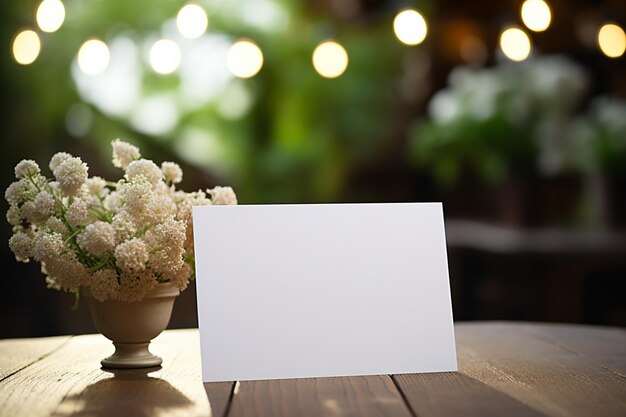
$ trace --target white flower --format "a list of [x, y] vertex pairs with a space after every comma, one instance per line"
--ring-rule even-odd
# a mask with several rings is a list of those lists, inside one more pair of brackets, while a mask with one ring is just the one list
[[139, 148], [116, 139], [112, 144], [114, 165], [125, 169], [125, 177], [109, 188], [110, 183], [99, 177], [88, 178], [88, 167], [81, 159], [61, 151], [52, 157], [49, 164], [55, 180], [51, 181], [40, 173], [39, 166], [32, 160], [21, 161], [14, 169], [18, 179], [5, 190], [5, 198], [9, 204], [6, 216], [14, 231], [9, 244], [18, 261], [27, 261], [32, 258], [39, 262], [49, 288], [75, 292], [81, 287], [86, 289], [98, 300], [136, 301], [141, 299], [160, 282], [170, 282], [183, 291], [194, 276], [193, 264], [187, 262], [193, 255], [192, 206], [218, 204], [237, 204], [237, 198], [231, 187], [216, 187], [208, 192], [211, 198], [203, 191], [188, 193], [177, 191], [175, 185], [182, 181], [183, 173], [179, 165], [173, 162], [163, 162], [160, 168], [152, 161], [141, 159]]
[[141, 271], [145, 269], [146, 265], [145, 265], [149, 257], [148, 249], [145, 243], [140, 238], [134, 238], [118, 245], [115, 250], [114, 254], [115, 256], [116, 264], [122, 271], [131, 273]]
[[114, 269], [106, 268], [108, 269], [101, 269], [91, 274], [87, 283], [89, 291], [93, 297], [102, 302], [108, 299], [114, 298], [119, 290], [119, 284], [117, 280], [117, 275]]
[[137, 230], [135, 223], [129, 213], [125, 211], [121, 211], [114, 216], [112, 223], [113, 229], [114, 227], [117, 242], [122, 242], [126, 240], [130, 239], [136, 234]]
[[16, 205], [11, 205], [7, 211], [6, 216], [8, 222], [13, 226], [17, 226], [21, 223], [22, 217], [21, 211], [19, 207]]
[[21, 214], [24, 219], [29, 223], [34, 223], [40, 220], [38, 213], [35, 207], [35, 204], [31, 201], [26, 201], [21, 207]]
[[100, 221], [96, 221], [96, 222], [89, 224], [82, 233], [77, 236], [77, 243], [81, 248], [94, 255], [99, 256], [105, 252], [111, 250], [115, 245], [115, 231], [112, 225], [108, 223]]
[[136, 220], [136, 224], [141, 224], [146, 222], [146, 214], [154, 198], [154, 192], [151, 185], [144, 176], [140, 176], [132, 182], [123, 185], [118, 190], [121, 196], [121, 203], [117, 210], [127, 212], [132, 218]]
[[146, 236], [146, 240], [152, 248], [168, 248], [181, 247], [185, 240], [185, 224], [184, 222], [171, 219], [167, 219], [166, 221], [147, 231]]
[[136, 272], [123, 272], [120, 277], [120, 288], [116, 298], [122, 301], [130, 302], [140, 300], [151, 290], [157, 285], [157, 281], [151, 272], [147, 270]]
[[17, 261], [22, 262], [27, 262], [32, 255], [32, 251], [33, 245], [32, 238], [25, 233], [21, 231], [17, 231], [9, 240], [9, 246], [11, 250], [14, 254]]
[[54, 175], [59, 184], [60, 190], [67, 195], [75, 195], [81, 188], [87, 179], [88, 175], [88, 167], [79, 157], [72, 157], [64, 160], [53, 172]]
[[51, 279], [50, 282], [58, 288], [68, 291], [74, 292], [82, 285], [87, 282], [89, 275], [87, 270], [78, 259], [75, 253], [67, 250], [61, 252], [58, 256], [52, 257], [48, 257], [44, 262], [46, 272]]
[[65, 240], [69, 235], [69, 230], [65, 224], [60, 218], [56, 217], [50, 217], [45, 224], [45, 228], [48, 232], [52, 232], [60, 234]]
[[113, 153], [113, 157], [112, 161], [114, 166], [126, 170], [131, 162], [138, 160], [141, 156], [138, 148], [135, 146], [117, 139], [112, 142]]
[[182, 170], [178, 164], [171, 162], [163, 162], [161, 165], [161, 170], [165, 181], [172, 184], [176, 184], [182, 182], [183, 174]]
[[174, 196], [174, 201], [176, 201], [178, 208], [177, 219], [186, 223], [186, 239], [184, 248], [189, 254], [193, 253], [194, 236], [193, 235], [192, 208], [194, 206], [204, 206], [211, 205], [211, 200], [207, 198], [205, 193], [199, 189], [197, 192], [186, 193], [182, 191], [177, 191]]
[[186, 237], [186, 227], [185, 222], [168, 219], [167, 221], [154, 227], [146, 232], [145, 239], [151, 249], [150, 266], [157, 272], [170, 278], [174, 276], [184, 263], [183, 259], [184, 245]]
[[32, 254], [34, 259], [40, 262], [45, 262], [60, 257], [63, 252], [67, 249], [62, 236], [58, 233], [40, 233], [34, 239], [34, 244]]
[[52, 195], [46, 191], [41, 191], [35, 198], [33, 202], [37, 217], [41, 220], [47, 219], [56, 209], [57, 205], [56, 201]]
[[182, 291], [186, 288], [190, 280], [192, 280], [194, 276], [194, 272], [191, 266], [185, 263], [178, 271], [172, 280], [172, 283], [178, 287]]
[[[39, 192], [35, 186], [28, 179], [22, 179], [9, 185], [5, 192], [5, 198], [9, 204], [18, 204], [29, 200], [33, 200]], [[41, 180], [39, 175], [36, 175], [30, 178], [40, 187], [46, 182]]]
[[93, 220], [93, 218], [89, 211], [89, 205], [85, 200], [81, 199], [75, 199], [69, 207], [67, 211], [67, 219], [70, 225], [75, 226], [84, 225], [88, 223]]
[[21, 160], [15, 167], [15, 174], [16, 178], [20, 179], [40, 173], [40, 168], [36, 162], [32, 160]]
[[113, 191], [105, 197], [103, 204], [106, 209], [112, 211], [118, 211], [122, 204], [121, 194], [117, 191]]
[[160, 182], [162, 178], [162, 173], [158, 166], [153, 162], [149, 160], [141, 159], [130, 163], [126, 171], [126, 179], [131, 182], [136, 179], [140, 176], [143, 176], [152, 186], [156, 186]]
[[89, 193], [98, 197], [104, 197], [111, 191], [106, 187], [107, 183], [103, 178], [96, 176], [86, 179], [86, 185]]
[[52, 172], [54, 172], [58, 166], [66, 160], [72, 157], [72, 155], [68, 153], [64, 152], [58, 152], [52, 157], [49, 163], [49, 167]]
[[232, 188], [230, 187], [224, 187], [218, 186], [206, 191], [211, 195], [212, 204], [219, 205], [237, 205], [237, 198]]
[[174, 202], [166, 196], [158, 194], [155, 194], [151, 200], [148, 203], [146, 208], [143, 222], [147, 224], [157, 224], [173, 218], [177, 212], [177, 208]]
[[21, 201], [22, 197], [22, 193], [26, 190], [26, 183], [22, 180], [11, 183], [5, 192], [5, 197], [6, 201], [10, 204], [17, 204]]

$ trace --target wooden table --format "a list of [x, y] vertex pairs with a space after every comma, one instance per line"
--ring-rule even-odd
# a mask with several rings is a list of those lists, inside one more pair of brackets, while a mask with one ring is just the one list
[[0, 341], [0, 415], [8, 417], [67, 416], [227, 416], [453, 416], [457, 417], [484, 416], [626, 416], [626, 330], [606, 327], [513, 323], [462, 323], [456, 325], [459, 373], [414, 374], [206, 384], [201, 384], [198, 330], [170, 330], [158, 337], [153, 344], [153, 351], [165, 358], [163, 367], [144, 370], [107, 371], [100, 368], [98, 361], [112, 351], [112, 346], [100, 335], [69, 336]]

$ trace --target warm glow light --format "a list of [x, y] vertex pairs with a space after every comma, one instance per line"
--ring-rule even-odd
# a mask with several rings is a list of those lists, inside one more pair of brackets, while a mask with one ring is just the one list
[[523, 22], [530, 30], [538, 32], [545, 31], [550, 25], [552, 17], [550, 7], [544, 0], [526, 0], [521, 7], [521, 17]]
[[227, 64], [230, 71], [236, 76], [242, 78], [248, 78], [252, 77], [258, 73], [262, 67], [263, 63], [263, 55], [261, 50], [254, 42], [247, 40], [239, 40], [232, 45], [229, 50], [227, 56]]
[[16, 62], [22, 65], [28, 65], [35, 61], [39, 54], [41, 49], [41, 44], [38, 34], [31, 30], [24, 30], [17, 35], [14, 39], [12, 49], [14, 58]]
[[178, 30], [184, 37], [191, 39], [195, 39], [204, 34], [208, 26], [208, 18], [206, 13], [203, 8], [195, 4], [188, 4], [181, 8], [177, 16], [176, 22]]
[[169, 74], [175, 71], [179, 67], [181, 60], [181, 52], [179, 46], [173, 40], [163, 39], [155, 42], [150, 51], [149, 58], [150, 64], [155, 72], [162, 74]]
[[108, 46], [102, 41], [95, 39], [91, 39], [84, 43], [79, 50], [77, 58], [78, 66], [82, 72], [88, 75], [95, 75], [103, 72], [108, 66], [110, 59], [110, 54]]
[[530, 55], [531, 49], [531, 42], [529, 36], [521, 29], [514, 27], [510, 27], [502, 32], [500, 39], [500, 46], [504, 54], [510, 59], [514, 61], [523, 61]]
[[427, 35], [428, 29], [426, 20], [418, 11], [411, 9], [406, 9], [397, 14], [394, 20], [393, 25], [395, 34], [402, 43], [409, 45], [416, 45], [424, 41]]
[[326, 78], [334, 78], [338, 77], [344, 73], [348, 65], [348, 56], [346, 51], [339, 43], [332, 41], [325, 41], [318, 45], [314, 51], [312, 59], [315, 70], [322, 76]]
[[59, 0], [43, 0], [38, 7], [36, 14], [36, 20], [40, 29], [45, 32], [55, 32], [60, 28], [65, 18], [65, 9], [63, 3]]
[[622, 56], [626, 49], [626, 36], [624, 30], [619, 26], [615, 24], [604, 24], [598, 32], [598, 44], [602, 52], [608, 57], [613, 58], [617, 58]]
[[486, 62], [488, 57], [488, 53], [487, 48], [484, 42], [481, 38], [474, 36], [470, 36], [462, 40], [460, 47], [460, 54], [464, 61], [473, 65], [482, 65]]

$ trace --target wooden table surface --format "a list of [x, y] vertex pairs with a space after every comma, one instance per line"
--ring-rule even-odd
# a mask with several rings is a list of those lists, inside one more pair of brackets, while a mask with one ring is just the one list
[[154, 341], [152, 350], [164, 358], [163, 367], [144, 370], [107, 371], [100, 368], [99, 360], [112, 352], [112, 345], [101, 335], [68, 336], [32, 339], [0, 340], [0, 415], [8, 417], [67, 416], [263, 416], [464, 416], [611, 416], [626, 417], [626, 329], [588, 326], [490, 322], [456, 324], [456, 331], [459, 372], [447, 373], [394, 375], [202, 384], [200, 376], [199, 340], [197, 330], [168, 330]]

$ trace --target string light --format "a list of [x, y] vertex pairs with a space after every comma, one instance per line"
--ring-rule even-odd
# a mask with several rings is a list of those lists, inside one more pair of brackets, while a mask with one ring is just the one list
[[263, 63], [263, 55], [261, 50], [253, 41], [242, 39], [234, 43], [230, 48], [227, 55], [227, 64], [230, 71], [236, 76], [240, 78], [249, 78], [254, 76], [261, 70]]
[[505, 29], [500, 36], [500, 47], [505, 56], [514, 61], [522, 61], [529, 57], [532, 48], [529, 36], [522, 30], [516, 27], [510, 27]]
[[59, 0], [43, 0], [38, 7], [36, 13], [36, 20], [39, 27], [42, 31], [51, 33], [57, 31], [63, 23], [65, 18], [65, 9], [63, 3]]
[[80, 48], [77, 57], [77, 62], [79, 67], [82, 72], [88, 75], [96, 75], [101, 73], [108, 67], [110, 59], [110, 52], [108, 46], [102, 40], [92, 39], [85, 42]]
[[176, 21], [177, 28], [180, 34], [185, 37], [191, 39], [196, 39], [206, 32], [208, 25], [208, 17], [204, 9], [198, 5], [194, 4], [188, 4], [183, 6], [178, 13]]
[[177, 43], [168, 39], [162, 39], [154, 43], [150, 50], [149, 57], [149, 61], [152, 68], [157, 73], [165, 75], [172, 73], [178, 69], [181, 61], [181, 52]]
[[344, 73], [348, 65], [348, 55], [345, 49], [338, 43], [334, 41], [325, 41], [318, 45], [314, 51], [312, 59], [315, 70], [322, 76], [326, 78], [334, 78], [338, 77]]
[[12, 50], [15, 61], [19, 64], [24, 65], [28, 65], [34, 62], [37, 58], [41, 49], [41, 44], [38, 34], [31, 30], [24, 30], [17, 34], [14, 39], [12, 47]]
[[521, 18], [525, 26], [532, 31], [539, 32], [545, 31], [550, 25], [552, 19], [550, 6], [543, 0], [525, 0], [521, 7]]
[[393, 21], [394, 32], [397, 38], [403, 43], [409, 45], [417, 45], [424, 41], [428, 32], [428, 26], [424, 17], [417, 11], [413, 9], [405, 9], [397, 14]]
[[620, 26], [611, 23], [603, 25], [598, 32], [597, 41], [602, 52], [608, 57], [613, 58], [617, 58], [622, 56], [626, 49], [626, 36], [624, 31]]

